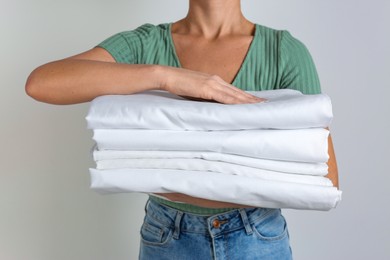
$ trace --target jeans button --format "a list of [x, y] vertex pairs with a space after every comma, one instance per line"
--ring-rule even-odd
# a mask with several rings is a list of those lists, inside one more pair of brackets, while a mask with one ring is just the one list
[[219, 220], [218, 219], [214, 219], [212, 223], [213, 227], [217, 229], [220, 228], [221, 224]]

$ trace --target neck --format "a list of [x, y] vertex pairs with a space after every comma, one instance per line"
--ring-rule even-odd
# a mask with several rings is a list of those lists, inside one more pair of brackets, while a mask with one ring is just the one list
[[242, 33], [243, 29], [253, 25], [244, 17], [241, 11], [241, 5], [240, 0], [190, 0], [189, 5], [189, 9], [186, 17], [177, 23], [182, 24], [181, 30], [191, 34], [201, 35], [206, 38], [216, 38], [230, 34], [238, 34]]

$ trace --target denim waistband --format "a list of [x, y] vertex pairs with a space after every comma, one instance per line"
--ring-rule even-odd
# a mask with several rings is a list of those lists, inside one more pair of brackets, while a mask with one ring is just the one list
[[244, 228], [248, 235], [252, 233], [252, 224], [271, 214], [281, 214], [281, 209], [259, 208], [244, 208], [236, 209], [226, 212], [210, 216], [206, 216], [183, 212], [165, 205], [159, 204], [151, 200], [148, 200], [145, 209], [147, 216], [152, 218], [159, 222], [166, 227], [174, 229], [173, 237], [177, 238], [180, 232], [185, 232], [207, 234], [214, 237], [224, 233]]

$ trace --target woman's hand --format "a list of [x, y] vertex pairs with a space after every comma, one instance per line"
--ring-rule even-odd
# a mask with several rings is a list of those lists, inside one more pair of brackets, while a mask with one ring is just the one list
[[228, 104], [251, 103], [264, 101], [223, 81], [220, 77], [180, 68], [159, 65], [137, 64], [124, 64], [116, 63], [113, 57], [104, 49], [97, 47], [83, 53], [61, 60], [48, 63], [37, 68], [30, 75], [26, 83], [26, 90], [27, 94], [39, 101], [55, 104], [71, 104], [87, 102], [100, 95], [119, 94], [126, 95], [154, 89], [164, 89], [174, 94], [186, 97], [190, 99], [213, 101]]
[[263, 102], [267, 99], [260, 98], [250, 94], [226, 82], [218, 76], [200, 72], [179, 68], [164, 66], [160, 66], [164, 70], [163, 74], [165, 75], [161, 85], [161, 89], [168, 91], [172, 93], [192, 100], [203, 101], [214, 101], [226, 104], [233, 104], [252, 103]]

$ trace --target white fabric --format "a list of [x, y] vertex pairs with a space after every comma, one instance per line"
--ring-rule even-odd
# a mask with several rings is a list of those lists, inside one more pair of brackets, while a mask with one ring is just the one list
[[201, 159], [115, 159], [111, 160], [105, 160], [97, 161], [96, 169], [100, 170], [115, 169], [160, 169], [163, 175], [165, 169], [170, 169], [211, 172], [216, 172], [228, 174], [244, 176], [263, 179], [266, 180], [281, 181], [306, 184], [328, 186], [333, 186], [332, 182], [327, 178], [320, 176], [313, 176], [293, 174], [265, 170], [223, 162], [213, 161], [209, 161]]
[[162, 173], [160, 169], [125, 169], [103, 170], [90, 169], [91, 179], [91, 188], [101, 193], [139, 192], [146, 193], [166, 193], [175, 192], [187, 194], [191, 196], [258, 207], [303, 209], [328, 210], [335, 207], [341, 197], [341, 192], [334, 187], [300, 184], [287, 182], [263, 180], [259, 178], [253, 178], [244, 176], [232, 175], [214, 172], [171, 170], [166, 170]]
[[270, 160], [234, 155], [211, 152], [181, 151], [126, 151], [104, 150], [97, 150], [95, 146], [92, 151], [94, 160], [98, 163], [102, 160], [125, 159], [201, 159], [211, 161], [217, 161], [234, 164], [267, 170], [287, 173], [324, 176], [328, 173], [328, 167], [327, 163], [307, 163], [283, 161]]
[[327, 210], [335, 207], [341, 198], [341, 192], [334, 187], [329, 179], [324, 177], [328, 171], [328, 141], [329, 131], [324, 128], [329, 126], [332, 119], [332, 111], [330, 99], [327, 95], [304, 95], [299, 91], [285, 89], [279, 90], [248, 92], [257, 96], [267, 98], [267, 102], [251, 104], [228, 105], [211, 102], [201, 102], [185, 99], [165, 91], [152, 90], [130, 95], [114, 95], [98, 97], [92, 101], [87, 117], [88, 127], [94, 131], [93, 139], [97, 142], [92, 153], [98, 169], [90, 169], [91, 188], [102, 194], [122, 192], [165, 193], [177, 192], [201, 198], [234, 203], [258, 207]]
[[248, 104], [240, 104], [230, 105], [213, 102], [204, 102], [188, 100], [165, 91], [154, 90], [130, 95], [109, 95], [97, 97], [92, 102], [87, 117], [88, 128], [93, 129], [121, 128], [162, 130], [234, 130], [271, 128], [276, 129], [293, 129], [302, 128], [325, 127], [329, 126], [332, 118], [332, 108], [330, 99], [326, 94], [304, 95], [297, 90], [285, 89], [280, 90], [258, 91], [247, 91], [257, 96], [267, 98], [267, 102]]
[[322, 128], [313, 128], [311, 129], [285, 130], [263, 130], [227, 131], [182, 131], [160, 130], [115, 129], [95, 129], [93, 138], [97, 143], [98, 148], [101, 150], [107, 149], [114, 150], [159, 150], [168, 151], [172, 150], [189, 151], [207, 151], [239, 155], [257, 158], [303, 162], [327, 162], [328, 158], [328, 139], [329, 131]]

